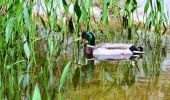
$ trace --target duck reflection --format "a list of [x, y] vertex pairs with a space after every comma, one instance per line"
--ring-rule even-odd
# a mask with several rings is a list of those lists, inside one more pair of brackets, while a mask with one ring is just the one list
[[[127, 58], [121, 59], [117, 58], [111, 59], [109, 58], [108, 60], [105, 56], [106, 59], [103, 60], [103, 57], [102, 59], [103, 61], [97, 59], [96, 58], [86, 59], [86, 64], [76, 68], [74, 75], [72, 79], [72, 82], [75, 89], [78, 85], [78, 84], [82, 85], [86, 83], [91, 83], [92, 77], [93, 79], [93, 74], [95, 66], [100, 66], [100, 61], [103, 62], [107, 62], [111, 64], [108, 66], [109, 65], [104, 65], [102, 69], [103, 71], [106, 75], [105, 75], [107, 80], [112, 82], [114, 83], [116, 82], [113, 82], [118, 80], [118, 78], [116, 78], [109, 74], [112, 74], [108, 68], [108, 67], [112, 66], [114, 66], [114, 63], [112, 62], [120, 62], [124, 60], [130, 60], [128, 61], [130, 65], [126, 65], [126, 67], [121, 67], [125, 69], [121, 71], [121, 73], [124, 77], [123, 82], [122, 80], [121, 84], [127, 84], [128, 82], [128, 85], [133, 84], [135, 79], [135, 75], [134, 68], [138, 67], [137, 64], [138, 59], [142, 58], [141, 54], [140, 56], [136, 56], [132, 55], [134, 56], [130, 56]], [[118, 70], [114, 70], [118, 72], [121, 70], [116, 69]], [[98, 62], [98, 63], [95, 62], [99, 61]]]

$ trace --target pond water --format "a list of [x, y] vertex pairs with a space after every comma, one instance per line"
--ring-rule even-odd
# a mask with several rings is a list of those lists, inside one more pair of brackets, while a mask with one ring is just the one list
[[153, 41], [152, 37], [146, 40], [142, 40], [136, 44], [144, 46], [144, 52], [143, 57], [133, 59], [125, 60], [118, 60], [114, 61], [114, 60], [109, 61], [109, 60], [105, 61], [105, 60], [101, 61], [93, 59], [86, 59], [82, 52], [83, 48], [80, 48], [79, 52], [79, 57], [74, 59], [73, 58], [73, 63], [77, 59], [76, 63], [72, 66], [70, 74], [69, 73], [70, 78], [66, 81], [63, 93], [63, 97], [66, 99], [75, 100], [75, 99], [80, 100], [92, 99], [97, 100], [95, 99], [103, 100], [101, 99], [122, 100], [126, 100], [124, 99], [131, 100], [170, 100], [170, 89], [169, 91], [170, 85], [170, 47], [169, 40], [164, 37], [159, 41]]

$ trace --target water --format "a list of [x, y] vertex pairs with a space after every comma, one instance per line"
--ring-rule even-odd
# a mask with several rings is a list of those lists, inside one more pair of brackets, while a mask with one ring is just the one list
[[[148, 33], [151, 35], [144, 39], [141, 35], [139, 40], [136, 43], [144, 47], [144, 52], [143, 57], [139, 58], [122, 60], [106, 60], [86, 59], [83, 53], [83, 47], [80, 42], [73, 42], [73, 38], [69, 38], [68, 41], [67, 50], [61, 50], [62, 53], [64, 53], [64, 56], [60, 58], [59, 62], [56, 65], [57, 70], [54, 70], [54, 73], [56, 73], [56, 82], [57, 80], [56, 86], [59, 86], [59, 81], [63, 67], [68, 61], [72, 60], [72, 65], [68, 74], [64, 85], [62, 89], [62, 95], [64, 99], [74, 100], [76, 99], [80, 100], [93, 99], [93, 100], [98, 99], [124, 100], [126, 99], [129, 100], [170, 100], [170, 89], [169, 91], [170, 85], [170, 44], [169, 39], [163, 36], [161, 40], [155, 40], [153, 33]], [[119, 42], [124, 43], [134, 43], [136, 40], [118, 39], [121, 36], [114, 37], [115, 39], [111, 43]], [[110, 40], [104, 40], [100, 39], [102, 40], [97, 40], [97, 44], [109, 41]], [[57, 92], [55, 92], [55, 96], [57, 99]], [[45, 93], [46, 92], [40, 92]]]
[[[165, 37], [162, 41], [156, 42], [154, 42], [151, 38], [146, 41], [142, 41], [142, 45], [144, 46], [144, 50], [145, 54], [144, 53], [143, 58], [139, 58], [131, 60], [117, 60], [115, 61], [111, 60], [103, 61], [92, 59], [94, 60], [89, 60], [85, 58], [82, 52], [83, 49], [81, 48], [79, 57], [77, 63], [70, 69], [72, 70], [70, 76], [71, 74], [69, 81], [67, 79], [66, 86], [68, 86], [64, 88], [64, 98], [72, 100], [78, 99], [79, 100], [93, 99], [94, 100], [98, 99], [101, 100], [105, 99], [118, 100], [126, 100], [124, 99], [131, 100], [169, 100], [170, 98], [170, 89], [169, 91], [170, 85], [170, 44], [166, 41]], [[71, 84], [70, 82], [71, 79]]]

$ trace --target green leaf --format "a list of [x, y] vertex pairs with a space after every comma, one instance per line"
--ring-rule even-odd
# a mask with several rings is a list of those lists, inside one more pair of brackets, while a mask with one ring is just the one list
[[107, 8], [110, 4], [110, 0], [106, 0], [106, 2]]
[[81, 4], [82, 13], [80, 21], [85, 20], [83, 21], [88, 22], [87, 18], [88, 14], [85, 7], [84, 3]]
[[130, 10], [131, 12], [135, 12], [133, 11], [137, 8], [137, 4], [136, 0], [132, 0], [131, 5], [132, 6]]
[[59, 92], [60, 92], [62, 87], [63, 87], [66, 77], [70, 67], [71, 63], [71, 61], [69, 61], [65, 67], [62, 73], [60, 80], [59, 88]]
[[0, 6], [4, 5], [5, 1], [6, 0], [0, 0]]
[[81, 10], [79, 5], [78, 4], [78, 0], [76, 0], [74, 7], [74, 11], [75, 11], [78, 18], [78, 22], [81, 16]]
[[103, 0], [102, 3], [102, 19], [104, 22], [105, 26], [108, 25], [108, 21], [107, 10], [110, 3], [110, 0]]
[[148, 0], [150, 1], [151, 9], [153, 9], [153, 5], [152, 0]]
[[23, 38], [24, 38], [24, 51], [26, 55], [26, 56], [28, 59], [29, 60], [30, 55], [30, 51], [26, 38], [25, 34]]
[[19, 0], [18, 2], [16, 2], [15, 10], [16, 12], [16, 16], [18, 23], [22, 20], [23, 16], [21, 15], [23, 14], [22, 11], [23, 10], [22, 5], [24, 3], [20, 4]]
[[11, 36], [12, 32], [12, 27], [13, 27], [12, 23], [12, 19], [10, 19], [7, 23], [6, 29], [5, 32], [5, 40], [7, 44]]
[[62, 0], [65, 11], [67, 19], [68, 18], [69, 10], [69, 6], [65, 0]]
[[160, 0], [161, 8], [161, 13], [164, 13], [164, 0]]
[[85, 5], [86, 11], [89, 12], [90, 10], [91, 4], [92, 6], [92, 0], [86, 0]]
[[50, 54], [51, 57], [52, 55], [54, 51], [54, 50], [53, 37], [51, 35], [48, 39], [48, 43]]
[[29, 15], [28, 10], [25, 4], [23, 12], [24, 13], [24, 17], [26, 26], [29, 31], [30, 33], [31, 31], [30, 18]]
[[[0, 14], [0, 23], [2, 23], [3, 22], [5, 18]], [[1, 24], [0, 27], [2, 26]]]
[[38, 85], [37, 83], [36, 86], [35, 86], [33, 95], [32, 100], [41, 100], [41, 97]]
[[52, 23], [51, 27], [52, 26], [51, 28], [53, 31], [54, 27], [56, 20], [56, 11], [57, 10], [53, 9], [52, 16]]
[[61, 11], [61, 5], [59, 4], [61, 4], [60, 1], [61, 0], [55, 0], [58, 8], [59, 8], [59, 11]]
[[152, 22], [151, 19], [152, 21], [152, 17], [151, 13], [150, 13], [146, 21], [146, 26], [149, 30], [151, 27]]
[[144, 8], [144, 13], [147, 13], [149, 6], [149, 0], [147, 0], [147, 1]]
[[158, 11], [161, 12], [161, 4], [159, 0], [156, 0], [157, 4]]
[[41, 16], [40, 15], [41, 23], [42, 23], [44, 28], [47, 29], [45, 22]]

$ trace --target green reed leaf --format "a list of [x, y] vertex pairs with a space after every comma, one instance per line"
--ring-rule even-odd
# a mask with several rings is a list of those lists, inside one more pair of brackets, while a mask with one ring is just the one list
[[[3, 22], [5, 18], [1, 15], [0, 16], [0, 23], [4, 23]], [[2, 26], [1, 24], [0, 27]]]
[[131, 12], [135, 12], [133, 11], [137, 8], [137, 4], [136, 0], [132, 0], [131, 4], [132, 8], [131, 6]]
[[106, 2], [107, 8], [110, 4], [110, 0], [106, 0]]
[[152, 17], [151, 13], [150, 13], [146, 21], [146, 28], [150, 29], [151, 27], [151, 26], [152, 22], [151, 24]]
[[147, 0], [144, 8], [144, 13], [147, 13], [149, 6], [149, 0]]
[[164, 13], [164, 0], [160, 0], [161, 8], [161, 13]]
[[53, 31], [54, 27], [56, 20], [56, 16], [57, 18], [56, 14], [56, 10], [54, 9], [53, 8], [52, 15], [52, 20], [51, 18], [52, 22], [51, 25], [52, 23], [51, 28]]
[[51, 35], [48, 39], [48, 43], [50, 54], [51, 57], [54, 51], [54, 47], [53, 38]]
[[90, 10], [90, 6], [91, 8], [92, 2], [94, 0], [86, 0], [85, 5], [86, 11], [89, 12]]
[[17, 3], [16, 1], [16, 5], [15, 8], [17, 21], [20, 22], [21, 21], [23, 16], [22, 15], [23, 8], [22, 5], [24, 3], [20, 4], [19, 0]]
[[50, 0], [45, 0], [45, 4], [47, 5], [49, 1]]
[[160, 13], [161, 11], [161, 7], [162, 9], [161, 4], [160, 0], [156, 0], [157, 4], [157, 8]]
[[151, 8], [152, 10], [153, 6], [152, 0], [149, 0]]
[[82, 13], [80, 21], [85, 20], [83, 21], [87, 22], [87, 18], [88, 14], [85, 7], [84, 3], [81, 4]]
[[26, 26], [30, 33], [31, 31], [30, 18], [27, 7], [26, 6], [25, 4], [23, 12], [24, 13], [24, 17]]
[[5, 1], [6, 0], [0, 0], [0, 6], [4, 5]]
[[78, 0], [76, 0], [74, 7], [74, 11], [75, 11], [78, 18], [78, 22], [80, 18], [81, 17], [81, 13], [82, 13], [79, 5], [78, 4]]
[[38, 84], [35, 85], [37, 86], [35, 86], [33, 95], [32, 100], [41, 100], [40, 90], [39, 89]]
[[66, 17], [68, 17], [69, 11], [69, 6], [65, 0], [62, 0], [65, 11], [66, 15]]
[[41, 16], [40, 15], [41, 23], [42, 23], [44, 28], [47, 29], [45, 22]]
[[60, 92], [62, 87], [63, 87], [66, 77], [70, 67], [71, 63], [71, 61], [69, 61], [65, 67], [63, 71], [60, 79], [59, 92]]
[[7, 44], [10, 38], [12, 33], [12, 29], [13, 25], [12, 26], [13, 23], [11, 18], [7, 23], [7, 25], [5, 31], [5, 40]]
[[23, 38], [24, 38], [24, 51], [26, 55], [26, 56], [28, 59], [29, 60], [30, 55], [30, 51], [27, 41], [25, 34]]
[[106, 26], [108, 21], [107, 10], [108, 6], [110, 2], [110, 0], [104, 0], [102, 3], [102, 19], [104, 22], [105, 26]]

